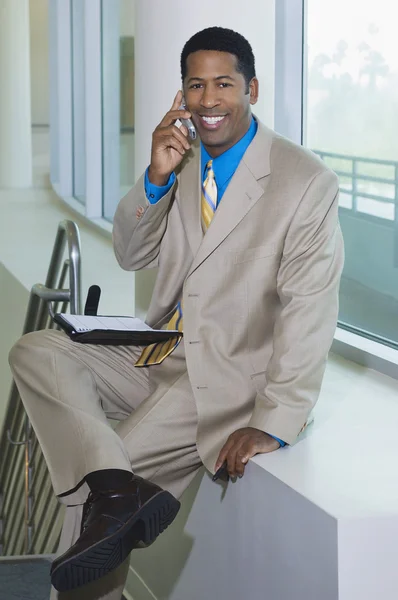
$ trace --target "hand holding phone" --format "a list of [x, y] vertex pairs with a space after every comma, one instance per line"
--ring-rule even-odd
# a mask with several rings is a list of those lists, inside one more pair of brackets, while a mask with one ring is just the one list
[[[159, 186], [165, 186], [171, 174], [184, 158], [186, 152], [190, 150], [192, 137], [196, 132], [191, 120], [191, 114], [183, 107], [183, 95], [180, 89], [174, 100], [171, 108], [154, 131], [152, 139], [151, 161], [148, 173], [149, 178], [152, 183]], [[176, 126], [177, 120], [187, 128], [188, 134], [183, 130], [181, 130]]]
[[[191, 119], [185, 119], [181, 118], [176, 121], [176, 125], [177, 124], [179, 120], [187, 129], [189, 135], [192, 140], [195, 140], [197, 136], [195, 127]], [[182, 98], [182, 102], [179, 108], [179, 110], [187, 110], [186, 107], [184, 98]]]

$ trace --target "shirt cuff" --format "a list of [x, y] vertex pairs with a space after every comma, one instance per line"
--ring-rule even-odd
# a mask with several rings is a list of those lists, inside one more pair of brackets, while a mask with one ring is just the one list
[[274, 436], [270, 434], [267, 434], [271, 437], [277, 441], [278, 441], [281, 447], [283, 447], [287, 444], [285, 442], [275, 436]]
[[146, 196], [150, 204], [156, 204], [171, 188], [176, 178], [174, 172], [171, 174], [167, 183], [165, 186], [158, 186], [151, 183], [148, 174], [149, 166], [145, 173], [145, 180], [144, 184]]

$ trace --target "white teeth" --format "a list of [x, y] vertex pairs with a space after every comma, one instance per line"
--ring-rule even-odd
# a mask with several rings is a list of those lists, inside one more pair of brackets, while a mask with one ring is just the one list
[[217, 117], [206, 117], [202, 116], [202, 118], [206, 123], [210, 124], [214, 124], [224, 119], [225, 116]]

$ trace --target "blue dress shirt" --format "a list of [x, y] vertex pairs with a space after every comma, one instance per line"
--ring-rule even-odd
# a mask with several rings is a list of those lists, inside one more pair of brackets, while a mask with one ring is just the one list
[[[249, 145], [252, 141], [257, 131], [258, 125], [253, 117], [250, 126], [245, 135], [233, 146], [228, 150], [219, 156], [213, 159], [212, 166], [217, 186], [217, 205], [219, 204], [228, 185]], [[145, 190], [148, 201], [152, 204], [157, 203], [169, 190], [172, 186], [176, 178], [173, 172], [165, 186], [156, 186], [149, 181], [148, 172], [147, 168], [145, 175]], [[212, 159], [201, 142], [201, 155], [202, 181], [204, 181], [207, 162]], [[279, 442], [282, 447], [286, 445], [285, 442], [274, 436], [271, 436]]]

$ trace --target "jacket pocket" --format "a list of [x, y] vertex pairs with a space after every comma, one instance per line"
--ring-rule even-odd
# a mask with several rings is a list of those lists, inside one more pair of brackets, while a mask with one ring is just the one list
[[235, 264], [238, 264], [259, 259], [268, 257], [274, 255], [276, 252], [276, 244], [268, 244], [268, 245], [245, 249], [245, 250], [235, 252]]

